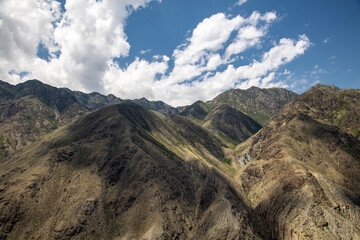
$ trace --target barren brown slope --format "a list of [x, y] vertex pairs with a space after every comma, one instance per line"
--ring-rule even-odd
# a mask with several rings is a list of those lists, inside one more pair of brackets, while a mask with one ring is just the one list
[[[108, 107], [87, 115], [74, 123], [55, 131], [39, 142], [33, 143], [21, 151], [7, 158], [0, 163], [0, 231], [2, 239], [197, 239], [255, 239], [260, 238], [251, 224], [251, 216], [233, 184], [215, 170], [228, 168], [221, 162], [221, 156], [226, 155], [225, 150], [220, 145], [218, 153], [208, 149], [211, 143], [198, 141], [198, 136], [209, 134], [205, 132], [180, 135], [174, 126], [179, 123], [187, 128], [196, 129], [188, 120], [174, 117], [164, 122], [149, 111], [134, 105], [121, 104]], [[179, 147], [171, 151], [165, 145], [178, 141]], [[179, 157], [187, 151], [190, 153], [187, 158]], [[214, 162], [206, 162], [209, 155]], [[192, 152], [196, 145], [200, 150]]]
[[[355, 239], [360, 237], [360, 145], [357, 128], [360, 124], [358, 113], [360, 106], [360, 91], [351, 89], [342, 90], [335, 87], [318, 85], [302, 95], [295, 101], [285, 106], [258, 134], [242, 145], [243, 148], [249, 145], [247, 151], [252, 161], [238, 172], [237, 179], [242, 185], [255, 213], [267, 220], [267, 224], [264, 228], [264, 233], [268, 238], [287, 239]], [[344, 116], [349, 120], [345, 121]]]

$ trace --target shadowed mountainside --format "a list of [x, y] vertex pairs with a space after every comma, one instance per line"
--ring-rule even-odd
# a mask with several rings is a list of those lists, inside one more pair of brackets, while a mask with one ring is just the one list
[[225, 141], [227, 141], [236, 145], [242, 142], [247, 139], [253, 135], [261, 129], [261, 125], [259, 124], [251, 118], [239, 111], [227, 105], [220, 105], [209, 112], [203, 121], [202, 126], [207, 129], [215, 135], [221, 138]]
[[27, 144], [40, 139], [43, 135], [52, 131], [59, 127], [69, 123], [78, 117], [88, 112], [87, 108], [82, 105], [70, 94], [65, 90], [52, 87], [35, 80], [31, 80], [14, 86], [4, 82], [0, 81], [0, 159], [6, 156], [17, 149], [20, 149]]

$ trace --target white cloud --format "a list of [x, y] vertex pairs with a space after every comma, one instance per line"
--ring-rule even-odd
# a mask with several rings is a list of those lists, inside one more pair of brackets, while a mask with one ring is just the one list
[[242, 27], [238, 32], [237, 37], [227, 48], [225, 53], [226, 59], [234, 55], [238, 54], [251, 47], [259, 43], [260, 43], [260, 38], [265, 35], [268, 27], [268, 25], [262, 26], [264, 27], [257, 28], [259, 21], [265, 21], [266, 23], [270, 23], [276, 19], [276, 15], [274, 12], [270, 12], [262, 16], [259, 13], [255, 12], [246, 20], [250, 25]]
[[142, 50], [141, 49], [140, 54], [143, 55], [151, 51], [151, 49], [146, 49], [148, 50]]
[[247, 0], [239, 0], [237, 3], [238, 6], [240, 6], [247, 2]]
[[328, 59], [331, 63], [332, 64], [336, 64], [336, 56], [332, 56], [329, 58]]
[[324, 38], [323, 43], [327, 44], [325, 43], [327, 43], [331, 40], [330, 39], [329, 37], [325, 39]]
[[287, 69], [286, 68], [282, 74], [285, 75], [290, 75], [292, 73]]
[[[205, 72], [214, 70], [221, 65], [232, 63], [231, 57], [238, 54], [260, 42], [260, 38], [266, 34], [269, 24], [276, 19], [276, 15], [273, 11], [262, 15], [257, 12], [253, 12], [248, 18], [244, 18], [239, 15], [231, 18], [222, 13], [215, 14], [199, 23], [192, 33], [192, 35], [187, 41], [176, 49], [173, 54], [174, 62], [175, 66], [169, 77], [163, 79], [163, 84], [166, 85], [181, 83], [192, 79], [201, 75]], [[236, 39], [230, 39], [230, 37], [233, 32], [237, 33]], [[217, 51], [225, 49], [225, 55], [220, 55]]]
[[149, 98], [154, 98], [153, 90], [155, 83], [155, 79], [158, 74], [163, 75], [166, 71], [168, 67], [167, 63], [170, 59], [166, 56], [163, 56], [162, 60], [158, 61], [151, 62], [151, 63], [145, 60], [141, 60], [138, 58], [133, 62], [125, 69], [121, 69], [117, 64], [113, 63], [110, 64], [104, 76], [102, 83], [105, 89], [105, 91], [109, 93], [114, 92], [118, 95], [122, 96], [126, 96], [128, 98], [140, 98], [145, 96]]
[[245, 89], [252, 86], [266, 87], [287, 87], [286, 83], [282, 81], [276, 81], [276, 75], [275, 71], [281, 66], [291, 61], [296, 57], [304, 53], [304, 52], [310, 45], [310, 41], [305, 35], [301, 35], [298, 40], [286, 39], [281, 39], [278, 44], [273, 47], [269, 51], [264, 53], [260, 62], [254, 60], [253, 63], [247, 65], [236, 67], [231, 64], [230, 63], [224, 71], [213, 74], [207, 74], [201, 79], [179, 84], [178, 83], [167, 85], [162, 84], [163, 82], [158, 82], [156, 91], [154, 91], [155, 95], [155, 98], [167, 100], [167, 102], [175, 106], [189, 104], [199, 99], [204, 100], [208, 100], [214, 97], [223, 91], [227, 89], [235, 87]]
[[53, 45], [53, 40], [52, 36], [54, 31], [53, 22], [59, 19], [60, 15], [60, 3], [56, 1], [48, 1], [44, 2], [40, 1], [0, 1], [0, 17], [2, 23], [0, 27], [0, 53], [1, 57], [0, 62], [0, 78], [15, 81], [19, 79], [19, 76], [15, 75], [9, 75], [8, 71], [14, 70], [16, 72], [28, 71], [31, 70], [31, 65], [35, 55], [36, 55], [38, 45], [40, 42], [49, 47]]
[[312, 83], [309, 83], [309, 81], [307, 79], [303, 78], [299, 79], [295, 79], [291, 84], [289, 87], [291, 90], [295, 91], [302, 92], [308, 89], [312, 86]]
[[[102, 1], [80, 0], [66, 0], [65, 11], [61, 17], [60, 8], [60, 3], [54, 0], [36, 0], [32, 1], [8, 0], [0, 2], [1, 19], [4, 23], [1, 28], [0, 50], [3, 57], [0, 63], [0, 77], [15, 82], [20, 80], [18, 75], [9, 75], [8, 71], [13, 69], [17, 72], [24, 71], [30, 72], [28, 78], [36, 78], [57, 86], [66, 86], [77, 89], [103, 91], [103, 87], [100, 81], [104, 76], [108, 64], [116, 57], [127, 56], [130, 48], [127, 38], [124, 32], [124, 24], [126, 19], [131, 12], [145, 6], [150, 0], [128, 0], [122, 1], [112, 0]], [[49, 62], [36, 57], [37, 47], [41, 41], [49, 50], [51, 57]]]
[[[253, 12], [247, 19], [239, 15], [233, 17], [220, 13], [210, 16], [199, 23], [184, 43], [178, 46], [170, 57], [163, 55], [154, 55], [151, 60], [145, 60], [138, 57], [124, 68], [115, 63], [113, 58], [126, 57], [131, 49], [124, 30], [126, 21], [131, 12], [145, 6], [152, 0], [105, 0], [101, 1], [87, 0], [66, 0], [65, 12], [61, 12], [59, 3], [54, 0], [36, 0], [30, 1], [8, 0], [0, 3], [0, 79], [15, 83], [26, 79], [19, 76], [22, 72], [28, 72], [27, 78], [35, 78], [55, 86], [64, 86], [76, 90], [101, 92], [106, 94], [111, 93], [123, 98], [135, 98], [146, 97], [153, 100], [162, 100], [175, 106], [189, 104], [199, 99], [208, 100], [225, 90], [232, 87], [245, 88], [252, 86], [269, 87], [287, 86], [279, 79], [278, 68], [302, 54], [310, 46], [310, 41], [305, 35], [301, 35], [298, 40], [283, 38], [261, 55], [260, 59], [254, 59], [244, 65], [235, 66], [236, 59], [241, 59], [243, 63], [249, 59], [242, 56], [246, 50], [256, 46], [260, 49], [262, 40], [267, 33], [270, 25], [278, 18], [274, 12], [263, 13]], [[36, 56], [38, 46], [41, 42], [49, 50], [50, 58], [46, 61]], [[145, 54], [151, 50], [141, 50], [139, 54]], [[283, 74], [290, 74], [286, 69]]]
[[201, 82], [206, 88], [211, 87], [215, 95], [228, 88], [235, 87], [245, 88], [253, 85], [265, 87], [274, 86], [269, 84], [275, 77], [274, 73], [269, 74], [267, 77], [263, 78], [265, 76], [271, 71], [276, 71], [281, 66], [293, 60], [297, 56], [301, 55], [310, 45], [310, 41], [305, 35], [301, 35], [298, 41], [287, 39], [281, 39], [278, 44], [265, 53], [259, 63], [255, 59], [253, 63], [236, 68], [232, 65], [229, 65], [227, 69], [222, 72], [218, 72], [213, 76]]
[[206, 57], [208, 51], [214, 52], [223, 48], [225, 43], [229, 38], [231, 33], [235, 30], [239, 28], [244, 19], [239, 15], [229, 20], [223, 13], [219, 13], [214, 15], [209, 18], [204, 19], [194, 30], [192, 36], [189, 40], [189, 43], [184, 50], [180, 48], [175, 50], [173, 55], [175, 59], [175, 63], [179, 65], [189, 64], [188, 63], [192, 64], [198, 61], [203, 57]]
[[328, 72], [325, 70], [326, 69], [321, 68], [317, 65], [315, 65], [314, 68], [313, 72], [312, 70], [311, 73], [312, 75], [323, 74]]

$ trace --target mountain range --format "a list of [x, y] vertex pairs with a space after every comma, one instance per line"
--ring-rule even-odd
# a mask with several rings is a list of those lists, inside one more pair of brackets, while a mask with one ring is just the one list
[[317, 85], [301, 95], [280, 88], [262, 89], [254, 87], [245, 90], [231, 89], [206, 102], [198, 101], [188, 106], [174, 108], [160, 101], [149, 101], [145, 98], [130, 100], [94, 93], [88, 94], [63, 88], [55, 88], [34, 79], [14, 86], [0, 81], [0, 239], [355, 239], [360, 237], [360, 89], [340, 89], [334, 86]]

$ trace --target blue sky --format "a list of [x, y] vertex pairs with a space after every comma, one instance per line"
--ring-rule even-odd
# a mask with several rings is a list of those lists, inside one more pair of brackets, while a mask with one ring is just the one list
[[[360, 88], [360, 1], [319, 0], [313, 1], [286, 1], [250, 0], [240, 6], [233, 6], [236, 1], [226, 0], [187, 1], [181, 0], [171, 0], [160, 3], [152, 3], [150, 8], [144, 9], [133, 14], [129, 17], [126, 29], [129, 41], [133, 43], [129, 58], [135, 58], [142, 49], [152, 49], [147, 55], [158, 54], [170, 55], [177, 45], [184, 41], [184, 37], [203, 19], [219, 12], [235, 15], [248, 16], [254, 11], [264, 12], [275, 11], [281, 19], [270, 27], [267, 42], [264, 41], [264, 48], [270, 47], [271, 41], [284, 37], [295, 38], [300, 34], [306, 34], [313, 45], [307, 49], [306, 53], [290, 63], [285, 65], [279, 69], [287, 69], [294, 73], [294, 78], [299, 79], [303, 78], [309, 81], [319, 81], [323, 84], [333, 84], [343, 88]], [[315, 65], [323, 71], [317, 70], [318, 74], [313, 74]], [[301, 87], [293, 90], [300, 92], [306, 90]]]
[[9, 0], [0, 3], [0, 28], [1, 38], [0, 51], [2, 58], [0, 62], [0, 78], [13, 84], [35, 78], [51, 85], [89, 92], [96, 91], [105, 94], [113, 94], [122, 98], [136, 98], [145, 97], [152, 100], [162, 100], [175, 106], [189, 104], [199, 99], [210, 100], [218, 94], [230, 88], [247, 88], [251, 86], [268, 87], [284, 87], [297, 92], [302, 93], [318, 82], [324, 84], [333, 84], [342, 88], [360, 88], [360, 46], [360, 0], [318, 0], [314, 1], [256, 0], [128, 0], [121, 1], [111, 0], [96, 1], [92, 0], [69, 0], [65, 2], [38, 0], [27, 1]]

